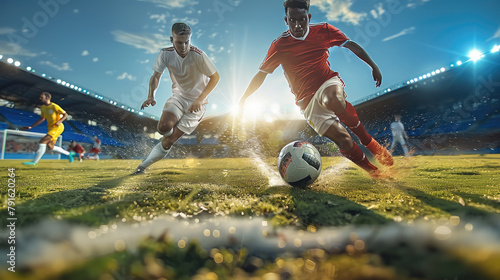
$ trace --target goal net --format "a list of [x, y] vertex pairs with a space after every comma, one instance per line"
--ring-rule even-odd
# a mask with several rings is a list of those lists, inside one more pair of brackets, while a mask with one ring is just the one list
[[[38, 148], [38, 144], [40, 139], [47, 134], [34, 132], [6, 129], [0, 131], [1, 154], [0, 159], [33, 159]], [[47, 150], [42, 159], [61, 159], [61, 154], [51, 151]], [[62, 135], [57, 139], [56, 145], [62, 147]]]

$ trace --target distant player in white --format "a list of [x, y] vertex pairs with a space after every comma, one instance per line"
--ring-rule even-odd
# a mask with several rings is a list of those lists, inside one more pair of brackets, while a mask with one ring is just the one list
[[392, 152], [395, 147], [396, 144], [398, 143], [402, 146], [404, 153], [405, 156], [408, 157], [410, 156], [408, 148], [405, 140], [406, 138], [407, 141], [408, 137], [405, 131], [404, 126], [401, 121], [401, 116], [399, 115], [395, 115], [395, 121], [391, 123], [391, 128], [393, 139], [390, 149]]
[[135, 174], [144, 173], [145, 169], [154, 163], [164, 158], [169, 152], [173, 144], [182, 136], [193, 132], [201, 121], [206, 111], [207, 97], [216, 86], [220, 78], [216, 68], [209, 58], [202, 50], [190, 45], [191, 29], [187, 24], [180, 22], [173, 24], [171, 40], [173, 46], [161, 50], [153, 66], [154, 73], [150, 80], [148, 98], [141, 106], [141, 110], [150, 105], [156, 105], [155, 94], [164, 70], [168, 69], [172, 83], [172, 96], [166, 102], [157, 129], [163, 137], [160, 143], [155, 146], [149, 155], [137, 168]]

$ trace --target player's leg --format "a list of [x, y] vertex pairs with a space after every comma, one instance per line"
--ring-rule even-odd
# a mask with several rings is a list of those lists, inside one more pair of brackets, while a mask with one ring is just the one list
[[358, 146], [352, 139], [346, 129], [336, 120], [330, 126], [323, 135], [331, 140], [336, 143], [339, 148], [341, 153], [347, 158], [366, 171], [373, 175], [378, 175], [377, 168], [370, 163], [368, 159]]
[[[143, 173], [145, 169], [154, 163], [164, 158], [168, 153], [170, 149], [172, 144], [179, 139], [184, 133], [174, 126], [177, 124], [179, 117], [174, 113], [165, 109], [169, 108], [171, 109], [173, 108], [166, 105], [159, 122], [157, 126], [158, 132], [164, 135], [162, 139], [152, 150], [148, 156], [137, 168], [136, 173]], [[176, 140], [172, 143], [171, 142], [175, 139]]]
[[143, 173], [145, 169], [151, 165], [167, 156], [170, 151], [172, 146], [178, 139], [185, 134], [178, 128], [174, 127], [171, 135], [167, 137], [165, 135], [162, 139], [152, 150], [148, 156], [137, 168], [136, 173]]
[[52, 136], [51, 136], [47, 134], [41, 139], [40, 139], [37, 151], [35, 153], [35, 158], [30, 162], [23, 162], [23, 164], [28, 165], [36, 165], [45, 153], [47, 149], [47, 145], [50, 143], [51, 143]]
[[406, 142], [402, 136], [401, 139], [400, 143], [403, 149], [404, 155], [405, 157], [409, 157], [410, 155], [408, 147]]
[[354, 107], [350, 103], [345, 100], [346, 96], [343, 86], [339, 85], [331, 85], [324, 90], [322, 96], [322, 101], [326, 107], [334, 112], [343, 124], [344, 124], [352, 131], [377, 159], [381, 163], [389, 166], [393, 164], [393, 159], [391, 154], [375, 140], [368, 133], [361, 122]]
[[390, 144], [389, 150], [391, 153], [391, 155], [394, 151], [395, 145], [396, 147], [397, 140], [395, 136], [393, 136], [392, 139], [391, 146]]
[[329, 80], [319, 88], [303, 112], [304, 116], [317, 133], [328, 138], [337, 144], [343, 155], [368, 172], [373, 176], [377, 176], [379, 173], [377, 167], [373, 166], [351, 137], [347, 130], [342, 125], [338, 118], [331, 109], [326, 107], [323, 101], [323, 91], [334, 83], [340, 82], [340, 80]]
[[58, 146], [55, 146], [58, 137], [63, 133], [64, 129], [64, 125], [60, 125], [52, 129], [49, 130], [48, 135], [51, 135], [51, 138], [48, 144], [49, 149], [64, 155], [68, 156], [69, 163], [74, 161], [73, 155], [76, 154], [72, 151], [68, 152], [68, 151]]

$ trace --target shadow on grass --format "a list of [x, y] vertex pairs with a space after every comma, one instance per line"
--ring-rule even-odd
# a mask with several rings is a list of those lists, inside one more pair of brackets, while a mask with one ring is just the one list
[[[94, 186], [82, 189], [74, 189], [54, 192], [42, 195], [34, 199], [26, 201], [16, 206], [16, 216], [18, 219], [18, 226], [28, 225], [39, 221], [43, 218], [48, 216], [53, 215], [59, 211], [67, 211], [77, 217], [83, 214], [88, 215], [86, 210], [84, 214], [77, 208], [88, 206], [99, 208], [108, 203], [106, 199], [107, 195], [109, 194], [107, 190], [118, 187], [129, 175], [101, 182]], [[0, 212], [0, 216], [7, 216], [8, 210], [4, 209]], [[103, 219], [104, 217], [94, 215], [89, 220]], [[112, 213], [108, 211], [109, 216], [115, 217], [116, 213]], [[105, 211], [101, 211], [103, 216], [108, 216]]]
[[414, 188], [398, 184], [394, 187], [408, 194], [433, 207], [438, 208], [450, 214], [455, 215], [473, 217], [489, 217], [494, 214], [474, 207], [465, 205], [466, 206], [461, 205], [458, 201], [452, 201], [445, 199], [443, 199]]
[[495, 200], [486, 198], [484, 195], [466, 193], [464, 192], [454, 192], [452, 193], [463, 198], [464, 199], [469, 199], [473, 202], [479, 204], [485, 205], [500, 210], [500, 200]]
[[375, 225], [384, 224], [390, 221], [386, 218], [374, 212], [359, 204], [353, 202], [342, 197], [323, 192], [307, 189], [291, 188], [290, 194], [294, 197], [295, 208], [293, 212], [304, 226], [310, 225], [321, 226], [343, 226], [352, 224], [361, 225]]

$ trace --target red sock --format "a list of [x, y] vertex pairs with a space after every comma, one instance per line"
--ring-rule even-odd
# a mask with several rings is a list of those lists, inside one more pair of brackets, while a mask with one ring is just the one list
[[366, 146], [372, 140], [372, 136], [370, 136], [361, 123], [358, 116], [356, 111], [352, 104], [346, 101], [346, 107], [345, 111], [337, 115], [342, 123], [349, 127], [353, 132], [360, 140], [362, 144]]
[[378, 168], [371, 164], [368, 159], [365, 155], [360, 149], [358, 145], [354, 142], [353, 141], [353, 146], [349, 151], [345, 151], [341, 150], [340, 151], [344, 156], [366, 171], [369, 172], [373, 171], [378, 169]]

